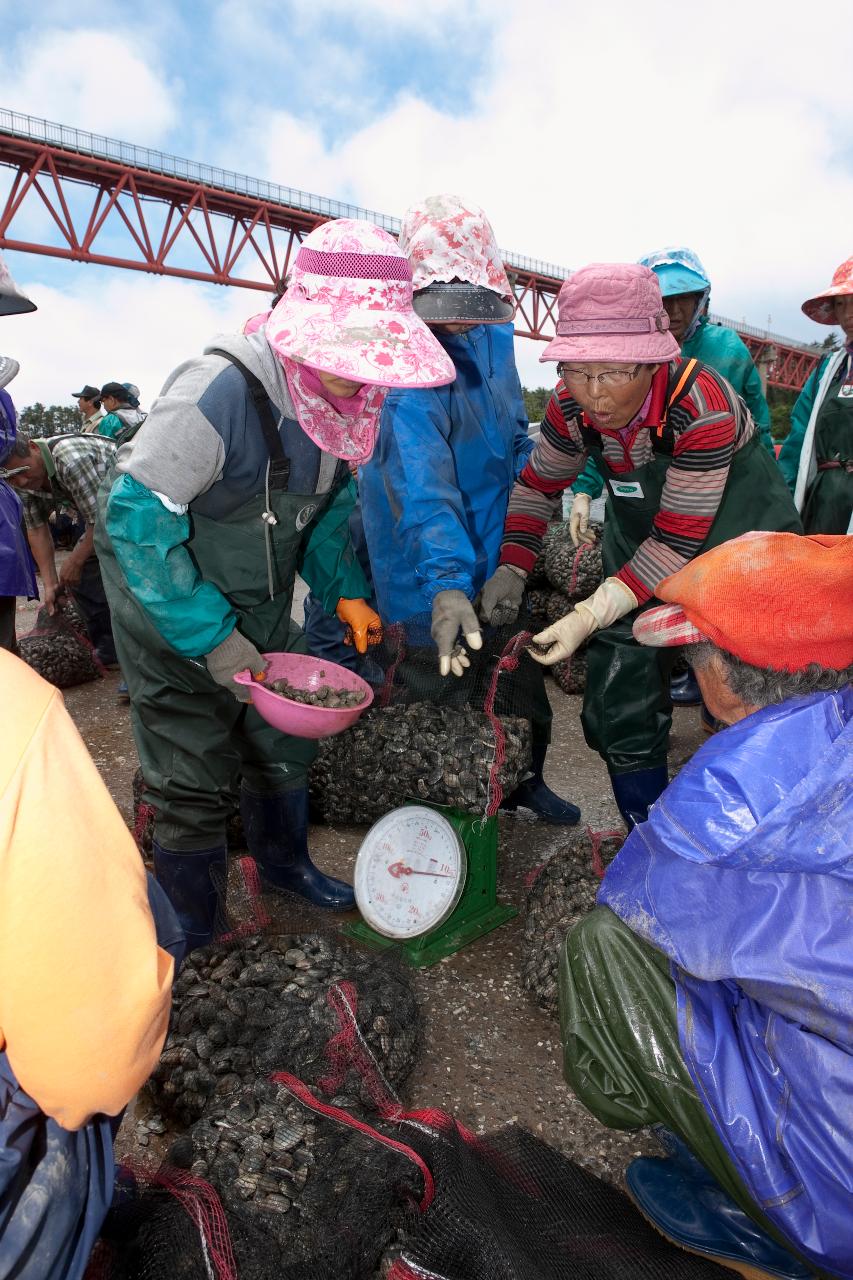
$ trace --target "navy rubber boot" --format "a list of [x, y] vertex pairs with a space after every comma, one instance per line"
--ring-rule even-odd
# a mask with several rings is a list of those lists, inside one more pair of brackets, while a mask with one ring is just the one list
[[578, 807], [554, 793], [544, 781], [543, 772], [547, 749], [545, 744], [534, 745], [532, 752], [532, 775], [521, 783], [501, 804], [500, 808], [505, 811], [514, 812], [520, 807], [530, 810], [545, 821], [555, 825], [576, 825], [582, 813]]
[[621, 774], [611, 774], [611, 785], [618, 809], [629, 830], [639, 823], [646, 821], [649, 809], [668, 786], [668, 773], [665, 765], [655, 768], [642, 770]]
[[645, 1217], [662, 1235], [680, 1247], [731, 1269], [752, 1280], [772, 1277], [776, 1280], [810, 1280], [813, 1272], [763, 1231], [727, 1194], [700, 1165], [701, 1173], [692, 1177], [689, 1164], [677, 1158], [659, 1159], [645, 1157], [632, 1161], [625, 1174], [629, 1195]]
[[156, 879], [170, 901], [185, 936], [187, 952], [209, 944], [224, 924], [224, 911], [227, 880], [227, 853], [225, 845], [199, 851], [185, 852], [165, 849], [154, 840], [153, 845], [153, 856]]
[[257, 865], [262, 881], [271, 888], [299, 895], [320, 908], [336, 911], [351, 910], [355, 905], [355, 895], [351, 885], [322, 873], [311, 860], [308, 850], [308, 787], [271, 795], [258, 795], [248, 790], [244, 784], [241, 788], [241, 812], [247, 846]]
[[688, 667], [686, 672], [672, 677], [670, 681], [670, 696], [673, 704], [686, 706], [699, 705], [702, 700], [701, 693], [698, 682], [692, 668]]

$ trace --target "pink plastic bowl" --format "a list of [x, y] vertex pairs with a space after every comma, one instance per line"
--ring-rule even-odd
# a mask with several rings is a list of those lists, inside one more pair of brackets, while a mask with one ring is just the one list
[[248, 670], [235, 675], [234, 682], [250, 686], [252, 703], [263, 718], [274, 727], [293, 736], [312, 739], [318, 739], [337, 734], [351, 726], [372, 703], [374, 695], [370, 685], [359, 676], [342, 666], [310, 655], [277, 652], [263, 654], [268, 663], [266, 678], [268, 683], [285, 677], [297, 689], [314, 690], [326, 683], [334, 687], [364, 692], [366, 696], [360, 706], [337, 709], [301, 704], [267, 688], [265, 682], [255, 681]]

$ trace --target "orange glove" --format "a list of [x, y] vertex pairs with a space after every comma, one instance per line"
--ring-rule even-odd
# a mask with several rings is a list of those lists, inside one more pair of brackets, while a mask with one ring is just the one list
[[354, 644], [358, 652], [362, 654], [366, 653], [369, 645], [378, 644], [382, 638], [382, 626], [380, 617], [366, 602], [363, 598], [354, 599], [340, 598], [336, 608], [336, 616], [347, 628], [345, 643]]

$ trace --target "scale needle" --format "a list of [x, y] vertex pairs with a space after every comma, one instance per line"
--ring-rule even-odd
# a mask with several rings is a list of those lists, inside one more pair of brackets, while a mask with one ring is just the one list
[[404, 875], [421, 875], [430, 876], [436, 878], [455, 878], [451, 875], [430, 871], [417, 870], [407, 866], [401, 860], [393, 864], [389, 864], [387, 869], [392, 876], [399, 878]]

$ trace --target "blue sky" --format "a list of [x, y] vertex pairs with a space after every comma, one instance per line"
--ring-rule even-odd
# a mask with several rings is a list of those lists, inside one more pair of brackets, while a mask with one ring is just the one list
[[[824, 336], [798, 309], [803, 298], [826, 286], [836, 265], [853, 252], [853, 77], [841, 70], [853, 64], [849, 0], [825, 0], [818, 21], [803, 22], [802, 4], [783, 0], [720, 0], [712, 7], [656, 0], [579, 6], [574, 0], [418, 0], [307, 0], [130, 5], [119, 0], [83, 0], [26, 7], [0, 0], [5, 40], [0, 55], [3, 106], [399, 215], [412, 200], [439, 190], [454, 190], [486, 207], [503, 248], [571, 266], [597, 260], [632, 259], [663, 244], [688, 244], [700, 254], [713, 280], [712, 306], [719, 312], [808, 341]], [[235, 327], [257, 304], [249, 293], [16, 254], [9, 265], [41, 306], [37, 315], [6, 322], [2, 345], [23, 364], [13, 391], [18, 401], [64, 399], [80, 379], [133, 378], [149, 402], [171, 366], [200, 347], [218, 329]], [[519, 365], [528, 386], [550, 380], [533, 343], [518, 342]], [[0, 169], [0, 199], [8, 189], [10, 170]]]

